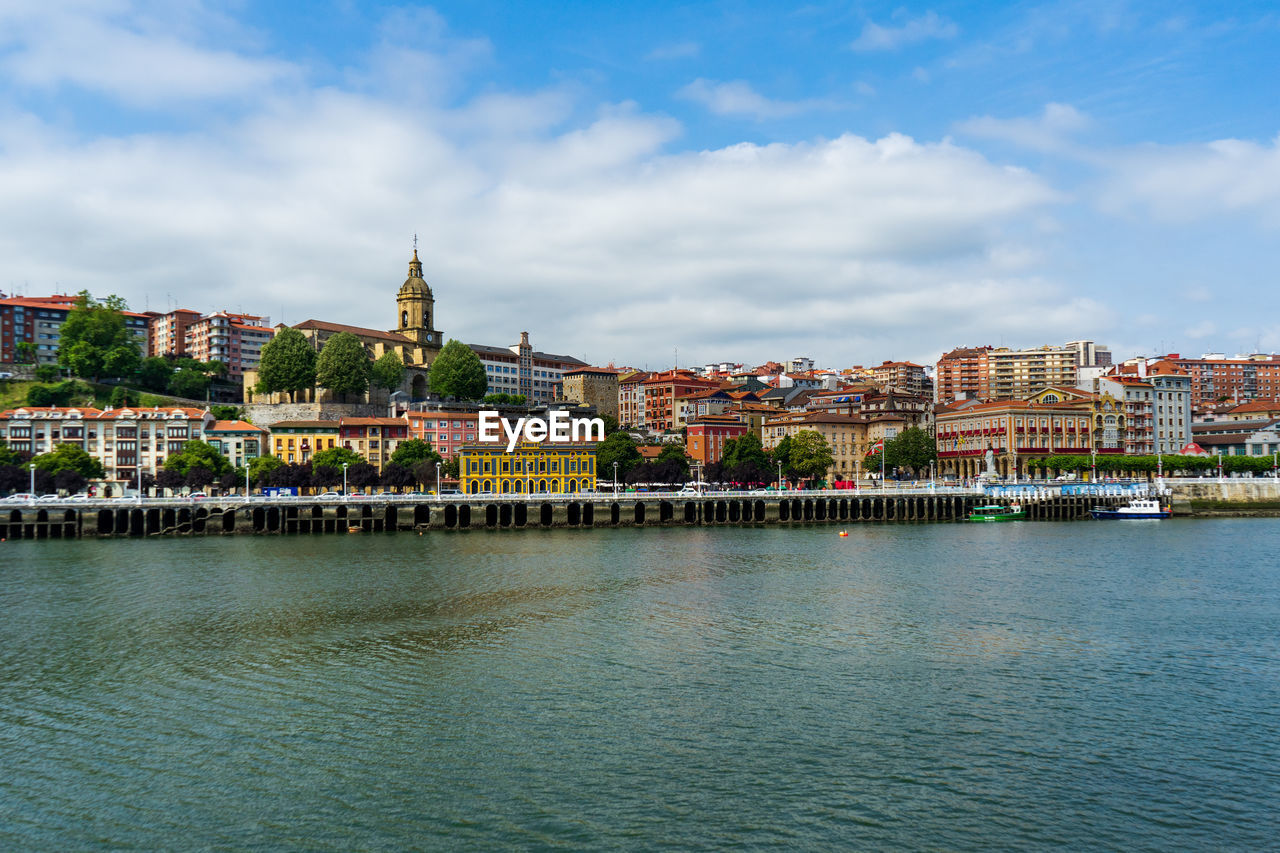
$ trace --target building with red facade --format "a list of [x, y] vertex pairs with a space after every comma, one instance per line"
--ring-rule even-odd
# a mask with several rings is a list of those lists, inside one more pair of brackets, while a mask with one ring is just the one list
[[677, 419], [676, 398], [686, 396], [699, 391], [719, 389], [720, 382], [704, 379], [687, 370], [675, 369], [651, 375], [641, 383], [644, 391], [644, 426], [649, 430], [664, 431], [679, 429]]
[[724, 445], [728, 440], [740, 438], [749, 431], [748, 424], [730, 414], [707, 414], [689, 422], [687, 426], [686, 452], [695, 462], [706, 465], [720, 461], [723, 455]]

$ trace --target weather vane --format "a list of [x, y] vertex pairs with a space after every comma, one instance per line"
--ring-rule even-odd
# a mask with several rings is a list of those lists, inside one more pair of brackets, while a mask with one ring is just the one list
[[415, 253], [418, 247], [418, 237], [415, 231], [413, 238], [413, 246]]

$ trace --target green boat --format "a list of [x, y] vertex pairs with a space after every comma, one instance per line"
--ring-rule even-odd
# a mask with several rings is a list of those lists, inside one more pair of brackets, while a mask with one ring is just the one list
[[998, 505], [991, 505], [976, 507], [971, 510], [968, 520], [972, 522], [996, 522], [1020, 520], [1025, 519], [1025, 512], [1018, 503], [1007, 507]]

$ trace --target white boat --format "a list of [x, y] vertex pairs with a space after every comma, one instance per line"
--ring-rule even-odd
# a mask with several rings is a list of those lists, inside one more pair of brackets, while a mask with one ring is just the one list
[[1115, 508], [1105, 507], [1094, 507], [1091, 511], [1093, 519], [1166, 519], [1171, 517], [1171, 508], [1161, 506], [1157, 499], [1133, 499], [1125, 506]]

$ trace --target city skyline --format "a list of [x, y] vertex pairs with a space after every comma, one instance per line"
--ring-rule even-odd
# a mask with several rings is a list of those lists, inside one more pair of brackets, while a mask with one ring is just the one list
[[528, 327], [541, 343], [595, 363], [646, 363], [679, 347], [681, 364], [807, 356], [831, 366], [902, 358], [930, 364], [951, 347], [990, 344], [1019, 348], [1091, 337], [1118, 355], [1280, 350], [1280, 322], [1247, 308], [1269, 291], [1280, 205], [1275, 85], [1246, 78], [1280, 43], [1280, 22], [1258, 3], [1219, 20], [1205, 4], [1023, 4], [999, 11], [944, 3], [908, 7], [816, 5], [782, 12], [762, 3], [725, 10], [647, 4], [546, 10], [475, 2], [383, 10], [359, 3], [257, 7], [123, 3], [8, 7], [0, 13], [0, 111], [0, 218], [7, 236], [0, 290], [33, 294], [86, 290], [124, 295], [134, 309], [246, 310], [292, 324], [314, 317], [392, 329], [384, 296], [399, 285], [415, 231], [444, 329], [461, 340], [487, 340]]

